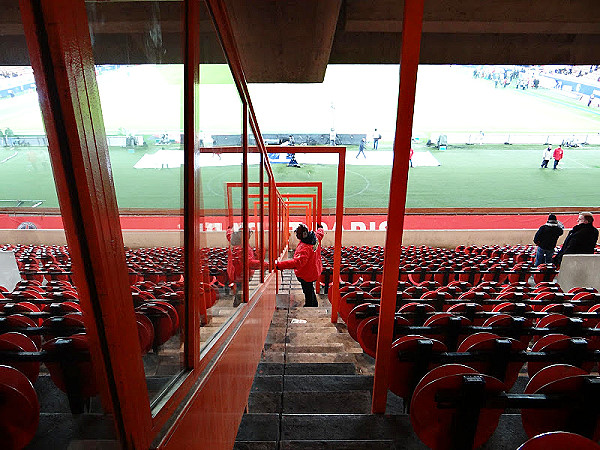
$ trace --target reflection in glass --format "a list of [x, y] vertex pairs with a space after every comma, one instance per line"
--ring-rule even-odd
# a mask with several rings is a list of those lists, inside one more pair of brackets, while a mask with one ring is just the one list
[[[219, 46], [220, 55], [212, 54], [203, 47], [200, 54], [199, 119], [200, 168], [202, 183], [202, 199], [204, 206], [204, 233], [207, 244], [206, 252], [212, 299], [206, 306], [208, 319], [200, 331], [201, 347], [206, 350], [217, 334], [243, 306], [247, 300], [244, 294], [244, 275], [247, 261], [256, 261], [251, 245], [244, 248], [242, 206], [243, 191], [242, 186], [243, 154], [242, 142], [243, 128], [243, 108], [235, 82], [222, 51]], [[252, 228], [248, 228], [250, 240], [254, 239]], [[211, 28], [211, 32], [216, 36], [215, 30]], [[250, 270], [256, 265], [251, 263]]]
[[[60, 232], [63, 228], [48, 146], [32, 69], [28, 66], [1, 66], [0, 71], [0, 202], [0, 380], [11, 392], [3, 391], [2, 398], [4, 406], [8, 404], [13, 414], [3, 416], [0, 447], [35, 449], [50, 448], [69, 448], [74, 441], [94, 439], [115, 440], [112, 416], [104, 413], [99, 398], [99, 388], [89, 356], [89, 343], [84, 324], [78, 289], [73, 280], [71, 261], [64, 234]], [[8, 352], [30, 352], [28, 362], [3, 358]], [[90, 425], [81, 428], [81, 422]]]
[[269, 272], [269, 268], [268, 263], [271, 257], [270, 250], [270, 237], [269, 214], [270, 205], [269, 201], [270, 195], [270, 188], [269, 177], [265, 162], [262, 167], [263, 175], [263, 196], [262, 200], [263, 210], [262, 224], [264, 232], [263, 235], [264, 236], [263, 243], [264, 247], [265, 269], [265, 274]]
[[[130, 283], [135, 310], [149, 398], [152, 403], [167, 389], [178, 374], [185, 369], [183, 331], [185, 304], [184, 280], [183, 201], [183, 66], [181, 2], [169, 2], [168, 6], [157, 1], [132, 4], [87, 3], [87, 8], [94, 54], [97, 63], [110, 62], [95, 66], [114, 182], [123, 232]], [[129, 20], [136, 18], [127, 34], [107, 33], [106, 25], [124, 14], [125, 7]], [[128, 48], [130, 53], [106, 52], [110, 48]], [[136, 64], [128, 60], [135, 54]]]
[[248, 127], [249, 139], [248, 171], [249, 185], [248, 207], [250, 227], [254, 230], [253, 237], [249, 242], [255, 256], [254, 264], [256, 269], [250, 273], [249, 286], [250, 297], [262, 282], [260, 268], [260, 260], [264, 258], [264, 253], [261, 247], [263, 239], [263, 224], [261, 218], [261, 192], [265, 193], [260, 184], [261, 178], [262, 163], [260, 150], [256, 143], [256, 139], [250, 127]]

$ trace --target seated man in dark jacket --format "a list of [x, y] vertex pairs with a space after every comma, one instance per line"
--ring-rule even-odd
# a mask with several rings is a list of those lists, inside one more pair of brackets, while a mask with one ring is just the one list
[[550, 214], [548, 217], [547, 223], [541, 226], [536, 233], [534, 238], [534, 242], [538, 247], [536, 254], [535, 263], [536, 268], [540, 264], [547, 263], [551, 263], [558, 238], [563, 234], [563, 224], [559, 222], [554, 214]]
[[577, 225], [570, 231], [566, 238], [562, 248], [556, 256], [554, 262], [559, 265], [561, 262], [564, 254], [593, 254], [599, 233], [597, 229], [593, 225], [593, 215], [589, 212], [581, 212], [578, 217]]

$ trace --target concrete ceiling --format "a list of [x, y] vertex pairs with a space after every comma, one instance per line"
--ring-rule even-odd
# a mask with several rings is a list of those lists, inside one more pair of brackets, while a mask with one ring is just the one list
[[[403, 0], [224, 0], [230, 15], [248, 82], [322, 82], [327, 64], [387, 64], [399, 62], [403, 8]], [[421, 64], [596, 64], [600, 62], [600, 9], [594, 0], [425, 0]], [[182, 63], [182, 1], [114, 1], [87, 2], [93, 43], [97, 64]], [[0, 0], [0, 65], [29, 65], [17, 0]], [[225, 63], [224, 57], [208, 14], [205, 10], [200, 16], [202, 60], [208, 63]]]

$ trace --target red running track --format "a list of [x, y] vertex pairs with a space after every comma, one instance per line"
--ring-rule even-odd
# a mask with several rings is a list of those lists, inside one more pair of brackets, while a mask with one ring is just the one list
[[[536, 229], [546, 222], [547, 215], [407, 215], [405, 219], [405, 230], [453, 230]], [[179, 216], [121, 216], [121, 225], [124, 230], [177, 230], [183, 228], [183, 218]], [[37, 216], [29, 215], [18, 216], [6, 214], [0, 214], [0, 229], [15, 229], [24, 222], [31, 222], [39, 229], [64, 229], [61, 216], [41, 215]], [[343, 226], [344, 230], [363, 230], [368, 231], [385, 230], [387, 225], [387, 217], [383, 215], [356, 215], [344, 217]], [[227, 217], [221, 216], [208, 216], [203, 228], [209, 231], [221, 231], [227, 228]], [[557, 216], [567, 229], [576, 225], [576, 214]], [[326, 229], [332, 229], [335, 219], [332, 215], [323, 218]], [[290, 217], [292, 227], [304, 220], [304, 216]]]

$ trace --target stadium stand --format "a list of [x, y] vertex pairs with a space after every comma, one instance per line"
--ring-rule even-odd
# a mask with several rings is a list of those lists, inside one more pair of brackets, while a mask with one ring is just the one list
[[[401, 162], [388, 210], [390, 217], [403, 216], [408, 162], [399, 157], [398, 148], [410, 149], [411, 120], [418, 63], [442, 64], [531, 63], [587, 64], [598, 56], [598, 9], [581, 2], [540, 1], [483, 4], [476, 0], [457, 2], [410, 0], [402, 2], [282, 2], [208, 1], [104, 2], [23, 0], [5, 5], [0, 33], [3, 66], [31, 65], [35, 79], [21, 84], [26, 74], [7, 68], [0, 76], [1, 103], [39, 99], [67, 247], [9, 242], [2, 249], [16, 254], [20, 281], [0, 288], [0, 444], [4, 448], [332, 448], [470, 448], [485, 444], [498, 428], [510, 439], [514, 429], [497, 425], [517, 410], [523, 433], [514, 434], [525, 448], [598, 448], [598, 378], [592, 371], [598, 359], [598, 292], [581, 285], [565, 292], [555, 280], [558, 268], [551, 265], [532, 267], [532, 246], [474, 246], [467, 242], [454, 250], [421, 246], [402, 249], [399, 278], [385, 276], [394, 268], [378, 247], [347, 248], [340, 259], [341, 221], [337, 221], [335, 250], [324, 249], [323, 296], [331, 294], [330, 310], [294, 311], [291, 278], [271, 270], [288, 248], [289, 210], [280, 196], [251, 100], [247, 82], [323, 82], [328, 63], [377, 63], [402, 64], [394, 163]], [[179, 66], [183, 87], [172, 96], [181, 100], [184, 153], [175, 246], [124, 249], [118, 204], [105, 131], [102, 103], [97, 75], [104, 64], [148, 67], [166, 64]], [[236, 179], [242, 192], [223, 214], [249, 230], [249, 179], [260, 180], [260, 267], [251, 279], [249, 263], [243, 264], [243, 282], [227, 278], [227, 248], [208, 249], [200, 228], [204, 208], [197, 154], [200, 111], [214, 113], [219, 100], [207, 103], [201, 84], [208, 81], [231, 91], [238, 106], [225, 114], [241, 118], [231, 153], [239, 157]], [[328, 401], [339, 397], [348, 409], [356, 404], [357, 390], [373, 401], [373, 409], [308, 417], [290, 410], [292, 396], [312, 408], [330, 408]], [[275, 413], [253, 415], [248, 398], [262, 386], [269, 388]], [[388, 320], [393, 320], [393, 374], [387, 371], [388, 358], [377, 358], [391, 347], [375, 349]], [[255, 423], [254, 447], [235, 437], [244, 409]], [[366, 361], [375, 354], [375, 380], [353, 372], [339, 361]], [[170, 97], [169, 89], [154, 85], [135, 105], [155, 107], [158, 96]], [[388, 388], [395, 392], [407, 414], [383, 415]], [[288, 337], [319, 341], [304, 361]], [[318, 373], [344, 371], [326, 379], [332, 390], [313, 397], [301, 395], [325, 381]], [[231, 78], [224, 83], [212, 80], [209, 65], [228, 64]], [[248, 162], [251, 133], [265, 166]], [[321, 324], [334, 333], [330, 343], [310, 330]], [[360, 343], [360, 354], [346, 355], [346, 338]], [[29, 138], [7, 139], [4, 145], [27, 147]], [[347, 325], [337, 323], [338, 289], [341, 285], [340, 312]], [[242, 290], [243, 303], [235, 309], [228, 304]], [[43, 235], [30, 228], [22, 230], [32, 241]], [[387, 225], [402, 236], [402, 219]], [[389, 239], [387, 251], [393, 253], [401, 241]], [[334, 348], [334, 361], [317, 365]], [[267, 346], [277, 353], [266, 367]], [[392, 374], [384, 393], [377, 384]], [[256, 370], [271, 370], [270, 375], [252, 377]], [[270, 325], [285, 329], [269, 335]], [[344, 213], [340, 194], [336, 213]], [[243, 232], [244, 254], [250, 238]]]

